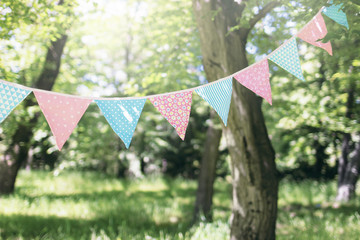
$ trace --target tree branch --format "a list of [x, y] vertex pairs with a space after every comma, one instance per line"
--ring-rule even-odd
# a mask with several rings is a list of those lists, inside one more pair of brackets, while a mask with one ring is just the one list
[[249, 26], [248, 31], [249, 31], [254, 27], [256, 23], [266, 16], [267, 12], [268, 13], [274, 8], [280, 4], [280, 1], [274, 1], [270, 2], [262, 8], [259, 12], [259, 13], [254, 16], [253, 17], [249, 22], [250, 28]]
[[239, 12], [239, 16], [242, 16], [242, 14], [246, 6], [246, 3], [244, 3], [248, 1], [246, 0], [242, 1], [238, 4], [240, 5], [239, 8], [240, 6]]

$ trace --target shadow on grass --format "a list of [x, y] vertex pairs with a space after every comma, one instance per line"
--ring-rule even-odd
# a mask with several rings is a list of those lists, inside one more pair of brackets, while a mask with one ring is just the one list
[[68, 235], [73, 235], [81, 229], [86, 231], [90, 231], [91, 226], [87, 220], [83, 220], [71, 219], [63, 217], [53, 216], [46, 217], [33, 215], [32, 216], [15, 214], [8, 216], [1, 216], [0, 221], [1, 225], [0, 226], [1, 232], [0, 236], [4, 239], [13, 238], [17, 236], [21, 236], [26, 239], [35, 238], [45, 238], [58, 237]]
[[169, 218], [169, 214], [163, 212], [166, 208], [171, 212], [172, 203], [176, 198], [187, 197], [192, 194], [185, 189], [177, 189], [175, 197], [173, 191], [168, 190], [156, 191], [145, 191], [127, 192], [126, 190], [120, 191], [105, 191], [86, 193], [62, 194], [44, 194], [37, 196], [25, 194], [20, 189], [13, 197], [26, 201], [29, 205], [29, 207], [42, 201], [50, 203], [50, 207], [53, 202], [59, 201], [65, 206], [78, 203], [85, 204], [89, 204], [93, 217], [88, 217], [84, 218], [53, 216], [46, 217], [38, 215], [23, 215], [19, 214], [7, 216], [1, 216], [0, 221], [0, 236], [5, 239], [12, 238], [20, 236], [26, 239], [32, 238], [49, 239], [90, 239], [92, 232], [97, 232], [104, 231], [111, 239], [120, 236], [125, 239], [129, 239], [130, 236], [138, 236], [138, 239], [145, 239], [145, 234], [154, 237], [160, 237], [161, 233], [174, 236], [181, 232], [184, 233], [190, 228], [190, 219], [182, 216], [191, 216], [193, 206], [192, 203], [187, 204], [183, 203], [175, 207], [183, 214], [179, 217]]
[[281, 240], [284, 239], [307, 239], [311, 240], [344, 239], [358, 239], [358, 231], [359, 221], [357, 216], [359, 216], [360, 212], [359, 204], [355, 202], [349, 204], [338, 206], [325, 203], [316, 205], [296, 204], [289, 204], [283, 207], [279, 208], [277, 223], [277, 238]]
[[295, 212], [302, 213], [307, 215], [316, 211], [320, 211], [324, 213], [328, 213], [333, 215], [340, 216], [340, 215], [346, 217], [352, 215], [356, 213], [360, 214], [360, 209], [358, 204], [354, 202], [355, 203], [351, 203], [340, 205], [335, 205], [337, 204], [331, 205], [327, 204], [321, 205], [320, 204], [314, 205], [292, 204], [290, 204], [279, 209], [282, 211], [287, 212]]
[[[25, 176], [23, 184], [17, 187], [15, 194], [4, 198], [10, 209], [0, 216], [0, 239], [95, 239], [92, 234], [98, 235], [102, 232], [111, 239], [145, 239], [147, 235], [157, 239], [178, 239], [180, 235], [184, 235], [189, 230], [193, 211], [196, 191], [196, 184], [183, 180], [165, 180], [165, 182], [151, 179], [138, 181], [114, 180], [104, 182], [110, 189], [102, 188], [102, 178], [97, 178], [93, 176], [70, 174], [62, 176], [64, 182], [69, 185], [74, 184], [88, 183], [87, 178], [91, 179], [90, 183], [76, 188], [73, 193], [62, 189], [58, 192], [48, 192], [48, 187], [40, 188], [52, 182], [54, 177], [42, 174], [39, 178], [36, 174], [36, 179], [42, 178], [42, 182], [33, 185], [32, 175]], [[220, 213], [230, 210], [223, 206], [230, 192], [223, 182], [215, 191], [218, 204], [213, 207]], [[91, 183], [92, 179], [96, 179], [94, 188]], [[120, 186], [121, 190], [115, 189]], [[14, 214], [5, 214], [10, 212]]]
[[11, 239], [20, 236], [26, 239], [32, 239], [36, 238], [43, 239], [89, 239], [93, 232], [98, 233], [103, 230], [112, 240], [120, 236], [124, 238], [138, 235], [140, 239], [144, 239], [145, 234], [158, 238], [163, 233], [176, 236], [179, 232], [183, 233], [188, 229], [184, 227], [180, 228], [177, 224], [171, 222], [158, 224], [152, 221], [149, 217], [143, 216], [141, 221], [129, 221], [119, 216], [113, 215], [103, 216], [89, 220], [85, 219], [73, 219], [64, 217], [52, 216], [46, 217], [40, 216], [13, 215], [9, 216], [1, 216], [0, 225], [0, 236], [5, 239]]

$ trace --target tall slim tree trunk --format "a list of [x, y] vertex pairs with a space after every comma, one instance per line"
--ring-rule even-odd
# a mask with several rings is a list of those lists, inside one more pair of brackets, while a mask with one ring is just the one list
[[196, 197], [194, 213], [193, 220], [194, 224], [199, 218], [199, 217], [204, 216], [207, 221], [212, 221], [212, 213], [211, 208], [212, 206], [213, 188], [214, 181], [216, 177], [216, 164], [219, 153], [219, 148], [222, 132], [221, 128], [219, 128], [215, 125], [214, 121], [216, 121], [216, 112], [211, 109], [210, 112], [210, 124], [207, 130], [205, 144], [201, 162], [199, 178], [198, 179], [198, 185]]
[[321, 179], [319, 178], [323, 177], [323, 169], [325, 169], [327, 156], [325, 151], [327, 146], [322, 144], [318, 139], [315, 139], [313, 145], [313, 146], [315, 150], [315, 163], [312, 170], [312, 177], [316, 179]]
[[[0, 194], [8, 194], [13, 192], [18, 171], [22, 165], [27, 159], [30, 146], [30, 141], [33, 135], [32, 128], [35, 126], [39, 116], [39, 112], [28, 122], [20, 121], [15, 133], [12, 137], [11, 142], [4, 154], [3, 153], [4, 158], [0, 160]], [[47, 55], [44, 64], [43, 69], [41, 74], [35, 83], [33, 87], [47, 90], [51, 90], [59, 73], [62, 53], [67, 39], [67, 35], [63, 35], [55, 41], [52, 41], [47, 51]], [[26, 106], [30, 106], [34, 104], [31, 98], [28, 98], [24, 101]]]
[[[232, 161], [233, 194], [233, 205], [231, 227], [231, 239], [275, 239], [275, 230], [277, 211], [277, 204], [278, 182], [274, 157], [274, 151], [269, 140], [261, 108], [261, 100], [253, 93], [236, 82], [233, 87], [232, 101], [227, 126], [224, 131]], [[232, 0], [193, 0], [193, 6], [199, 30], [204, 68], [208, 80], [212, 81], [229, 75], [248, 66], [245, 47], [246, 47], [248, 33], [255, 24], [279, 3], [275, 1], [267, 4], [249, 22], [250, 28], [242, 28], [230, 32], [231, 27], [237, 26], [242, 13], [246, 6], [244, 1], [240, 4]]]
[[[359, 177], [360, 165], [360, 142], [354, 142], [350, 133], [344, 133], [341, 155], [339, 159], [338, 172], [338, 186], [336, 200], [346, 202], [355, 196], [356, 184]], [[352, 119], [353, 110], [353, 106], [355, 101], [355, 91], [356, 87], [354, 83], [349, 86], [348, 94], [346, 118]], [[360, 133], [357, 134], [360, 136]]]
[[[360, 142], [353, 144], [355, 145], [354, 150], [349, 153], [345, 162], [342, 156], [339, 165], [339, 171], [338, 188], [336, 200], [341, 201], [347, 202], [355, 196], [356, 189], [356, 185], [359, 177], [360, 165]], [[343, 146], [349, 143], [345, 137], [344, 141]], [[358, 135], [360, 136], [360, 132]]]

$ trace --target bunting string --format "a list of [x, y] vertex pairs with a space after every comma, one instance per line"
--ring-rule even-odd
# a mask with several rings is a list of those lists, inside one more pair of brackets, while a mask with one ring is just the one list
[[331, 42], [323, 43], [319, 40], [326, 36], [327, 30], [322, 13], [342, 25], [349, 29], [346, 14], [341, 10], [342, 4], [321, 8], [315, 16], [297, 33], [261, 60], [235, 73], [215, 81], [192, 88], [177, 91], [139, 97], [92, 97], [78, 96], [33, 88], [10, 82], [0, 79], [0, 123], [9, 115], [12, 110], [32, 92], [33, 92], [54, 136], [59, 150], [62, 148], [88, 107], [91, 102], [95, 102], [114, 131], [122, 140], [127, 148], [128, 148], [147, 98], [161, 114], [175, 129], [180, 138], [184, 140], [189, 120], [193, 93], [195, 92], [208, 103], [218, 114], [226, 127], [232, 92], [232, 79], [235, 78], [239, 83], [264, 99], [272, 105], [269, 68], [268, 60], [270, 60], [299, 79], [305, 81], [302, 72], [297, 46], [296, 37], [315, 46], [322, 48], [332, 55]]

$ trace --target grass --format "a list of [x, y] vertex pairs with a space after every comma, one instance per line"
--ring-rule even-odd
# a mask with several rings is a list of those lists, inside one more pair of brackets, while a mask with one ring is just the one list
[[[0, 239], [114, 239], [229, 239], [229, 222], [231, 199], [231, 186], [226, 181], [217, 181], [215, 185], [214, 208], [214, 223], [201, 223], [190, 228], [196, 186], [196, 182], [182, 179], [147, 178], [142, 180], [120, 180], [96, 173], [88, 173], [66, 172], [56, 177], [51, 172], [28, 172], [22, 171], [18, 177], [15, 195], [0, 198]], [[357, 239], [360, 235], [360, 203], [358, 199], [346, 205], [335, 205], [331, 202], [336, 192], [336, 182], [322, 183], [308, 181], [300, 183], [283, 181], [280, 185], [277, 230], [277, 239]]]

